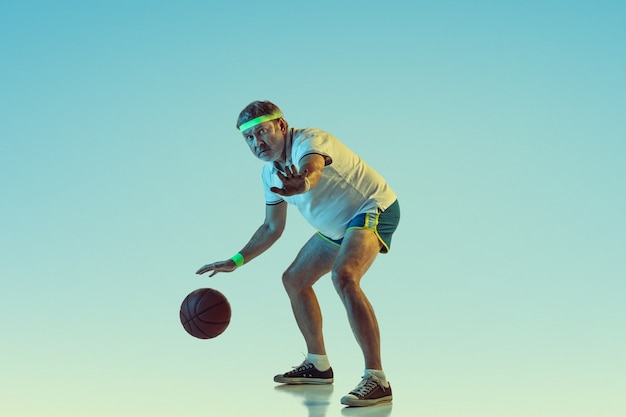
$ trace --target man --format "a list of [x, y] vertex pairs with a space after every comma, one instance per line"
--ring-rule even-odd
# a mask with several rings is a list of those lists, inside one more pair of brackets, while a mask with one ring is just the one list
[[374, 310], [360, 286], [360, 281], [379, 253], [388, 253], [392, 235], [399, 221], [400, 213], [396, 196], [383, 178], [354, 153], [329, 133], [315, 129], [297, 129], [289, 127], [280, 109], [273, 103], [266, 101], [255, 101], [242, 110], [236, 124], [253, 154], [266, 163], [262, 173], [266, 204], [265, 220], [246, 245], [233, 258], [202, 266], [196, 274], [230, 272], [263, 253], [279, 239], [285, 226], [288, 203], [296, 206], [307, 221], [318, 230], [303, 247], [282, 277], [296, 321], [307, 345], [308, 355], [302, 364], [291, 371], [275, 376], [274, 382], [290, 384], [333, 384], [333, 372], [326, 353], [322, 331], [322, 316], [312, 285], [330, 271], [333, 283], [345, 307], [351, 327], [364, 356], [365, 370], [362, 380], [355, 389], [341, 399], [342, 404], [353, 406], [366, 406], [392, 401], [392, 392], [382, 367], [380, 351], [380, 334]]

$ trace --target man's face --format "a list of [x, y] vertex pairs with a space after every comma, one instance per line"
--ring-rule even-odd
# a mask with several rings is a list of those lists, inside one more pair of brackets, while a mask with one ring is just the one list
[[284, 157], [285, 141], [285, 135], [283, 127], [282, 120], [276, 121], [268, 121], [257, 125], [247, 129], [242, 133], [248, 145], [255, 156], [260, 159], [267, 162], [279, 161], [283, 161]]

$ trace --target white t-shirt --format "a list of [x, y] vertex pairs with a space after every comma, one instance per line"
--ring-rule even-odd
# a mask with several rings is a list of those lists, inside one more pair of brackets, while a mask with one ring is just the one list
[[266, 204], [277, 204], [283, 201], [297, 206], [301, 214], [313, 227], [331, 239], [339, 239], [343, 237], [350, 220], [360, 213], [383, 211], [397, 199], [396, 195], [383, 178], [358, 156], [331, 134], [320, 130], [308, 129], [291, 129], [286, 141], [287, 165], [295, 164], [300, 172], [300, 159], [309, 154], [319, 154], [325, 157], [326, 163], [320, 180], [316, 186], [306, 193], [285, 197], [270, 191], [270, 187], [283, 188], [282, 183], [277, 175], [277, 168], [272, 161], [263, 167], [262, 177], [265, 191]]

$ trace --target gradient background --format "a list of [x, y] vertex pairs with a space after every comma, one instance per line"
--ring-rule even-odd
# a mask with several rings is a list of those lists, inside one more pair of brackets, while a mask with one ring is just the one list
[[[0, 279], [0, 414], [8, 416], [205, 416], [348, 415], [338, 400], [360, 380], [363, 361], [328, 277], [316, 286], [325, 316], [326, 340], [337, 379], [329, 403], [298, 399], [273, 386], [271, 376], [301, 362], [304, 348], [280, 282], [280, 274], [313, 231], [291, 207], [285, 235], [268, 253], [233, 274], [206, 278], [193, 274], [203, 264], [229, 257], [242, 247], [264, 218], [260, 162], [251, 155], [234, 126], [239, 111], [253, 99], [270, 99], [282, 108], [291, 126], [328, 129], [386, 177], [401, 199], [403, 217], [390, 254], [380, 257], [362, 283], [377, 311], [382, 329], [384, 365], [394, 388], [394, 408], [372, 414], [402, 416], [504, 416], [623, 417], [626, 413], [626, 219], [626, 124], [625, 4], [617, 1], [385, 1], [278, 1], [273, 2], [161, 1], [5, 1], [0, 7]], [[188, 292], [209, 285], [227, 294], [234, 312], [230, 328], [217, 339], [203, 342], [186, 335], [178, 319], [179, 304]]]

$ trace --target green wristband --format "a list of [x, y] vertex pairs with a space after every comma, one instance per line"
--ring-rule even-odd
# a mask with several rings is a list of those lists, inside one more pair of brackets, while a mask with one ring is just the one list
[[234, 261], [237, 268], [241, 267], [244, 263], [244, 258], [242, 254], [241, 253], [237, 253], [230, 259]]

